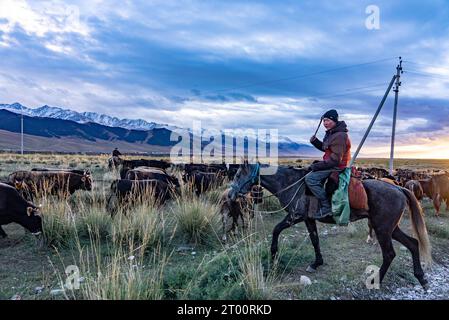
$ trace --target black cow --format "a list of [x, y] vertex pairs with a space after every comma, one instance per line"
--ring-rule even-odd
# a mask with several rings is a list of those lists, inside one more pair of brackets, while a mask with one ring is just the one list
[[194, 171], [190, 173], [183, 173], [183, 182], [192, 184], [193, 189], [198, 197], [202, 193], [209, 190], [214, 186], [220, 186], [224, 181], [224, 175], [222, 172], [216, 173], [206, 172]]
[[162, 204], [173, 197], [173, 190], [168, 183], [158, 180], [134, 180], [120, 179], [112, 182], [110, 190], [110, 194], [107, 200], [107, 210], [112, 215], [116, 213], [119, 207], [111, 205], [113, 197], [116, 197], [119, 206], [128, 205], [132, 204], [134, 201], [145, 200], [144, 196], [154, 196], [154, 198], [158, 204]]
[[5, 238], [7, 235], [1, 227], [3, 225], [11, 223], [17, 223], [35, 235], [42, 233], [42, 220], [40, 216], [40, 210], [30, 202], [26, 201], [18, 192], [14, 187], [0, 182], [0, 237]]

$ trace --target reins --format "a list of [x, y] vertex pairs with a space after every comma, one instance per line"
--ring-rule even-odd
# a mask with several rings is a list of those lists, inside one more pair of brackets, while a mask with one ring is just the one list
[[256, 212], [257, 211], [266, 214], [272, 214], [280, 212], [288, 208], [296, 197], [298, 193], [302, 186], [303, 186], [305, 177], [311, 173], [312, 172], [309, 172], [300, 179], [294, 183], [283, 189], [278, 191], [272, 195], [260, 198], [256, 198], [258, 199], [262, 199], [267, 198], [284, 191], [290, 188], [300, 182], [302, 182], [299, 186], [295, 193], [287, 205], [278, 210], [270, 211], [261, 211], [252, 209], [247, 206], [248, 211]]

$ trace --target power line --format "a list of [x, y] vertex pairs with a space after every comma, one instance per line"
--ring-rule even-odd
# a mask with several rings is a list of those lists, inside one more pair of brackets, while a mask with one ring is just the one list
[[409, 74], [415, 75], [432, 78], [435, 79], [449, 81], [449, 77], [440, 76], [440, 75], [432, 73], [422, 72], [411, 70], [406, 70], [408, 71], [403, 71]]
[[[378, 83], [380, 84], [376, 84], [362, 87], [349, 89], [345, 89], [346, 93], [334, 92], [335, 93], [317, 95], [311, 96], [314, 98], [327, 98], [341, 96], [345, 96], [360, 93], [375, 91], [379, 90], [377, 89], [372, 89], [375, 88], [384, 87], [386, 83]], [[366, 90], [369, 89], [371, 90]]]
[[410, 63], [416, 65], [418, 65], [430, 67], [442, 70], [446, 70], [449, 71], [449, 68], [446, 68], [442, 67], [429, 64], [417, 62], [406, 60], [402, 61], [408, 63]]
[[349, 69], [364, 66], [375, 64], [395, 59], [398, 57], [389, 57], [391, 58], [386, 58], [367, 62], [350, 65], [329, 69], [319, 71], [315, 72], [296, 75], [288, 77], [275, 79], [271, 80], [256, 82], [234, 87], [208, 91], [201, 93], [203, 94], [218, 93], [228, 91], [237, 90], [250, 87], [263, 85], [292, 80], [301, 78], [305, 78], [328, 73]]

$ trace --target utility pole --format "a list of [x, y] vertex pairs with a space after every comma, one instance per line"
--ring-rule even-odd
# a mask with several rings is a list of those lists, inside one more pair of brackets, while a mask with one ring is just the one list
[[383, 97], [371, 121], [357, 149], [352, 157], [349, 167], [352, 167], [367, 137], [370, 132], [373, 125], [376, 120], [378, 115], [380, 112], [382, 108], [397, 77], [397, 75], [393, 75], [393, 76]]
[[397, 109], [398, 102], [399, 88], [401, 85], [400, 77], [403, 72], [402, 69], [402, 59], [403, 58], [399, 57], [399, 63], [397, 66], [396, 78], [394, 90], [395, 94], [394, 106], [393, 117], [392, 131], [391, 142], [390, 158], [389, 167], [389, 171], [390, 175], [393, 175], [394, 152], [395, 134], [396, 127]]
[[23, 157], [24, 151], [24, 124], [23, 111], [23, 107], [22, 105], [21, 112], [22, 110], [21, 115], [21, 154]]

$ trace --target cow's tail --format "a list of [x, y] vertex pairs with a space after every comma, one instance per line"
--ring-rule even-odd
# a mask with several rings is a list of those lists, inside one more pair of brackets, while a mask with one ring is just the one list
[[424, 218], [423, 212], [420, 204], [414, 195], [411, 191], [405, 188], [401, 188], [406, 197], [408, 202], [412, 228], [415, 235], [418, 241], [419, 245], [419, 249], [420, 257], [422, 261], [426, 267], [430, 267], [432, 263], [431, 251], [431, 247]]

